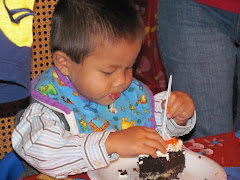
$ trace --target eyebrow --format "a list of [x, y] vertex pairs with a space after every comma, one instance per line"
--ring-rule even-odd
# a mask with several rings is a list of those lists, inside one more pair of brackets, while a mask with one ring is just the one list
[[[121, 67], [121, 64], [111, 64], [103, 67], [107, 68], [116, 68]], [[126, 67], [128, 67], [135, 64], [137, 59], [136, 57], [133, 61], [132, 59], [132, 62]]]
[[[121, 63], [120, 65], [114, 65], [104, 66], [107, 68], [116, 68], [121, 67]], [[130, 64], [127, 66], [128, 67], [135, 64], [135, 62]]]

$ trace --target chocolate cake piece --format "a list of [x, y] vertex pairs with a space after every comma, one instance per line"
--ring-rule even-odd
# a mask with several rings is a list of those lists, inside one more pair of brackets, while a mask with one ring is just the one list
[[177, 152], [169, 152], [169, 159], [168, 161], [166, 157], [159, 157], [155, 159], [150, 156], [146, 157], [139, 157], [139, 164], [140, 172], [139, 177], [144, 179], [142, 180], [165, 180], [176, 179], [179, 173], [183, 172], [183, 170], [185, 167], [185, 156], [184, 151], [179, 151]]
[[140, 155], [139, 158], [139, 163], [138, 161], [140, 172], [138, 176], [144, 180], [165, 180], [176, 179], [179, 173], [183, 172], [183, 170], [185, 167], [185, 151], [182, 150], [182, 146], [183, 144], [182, 140], [172, 137], [171, 140], [167, 141], [168, 147], [167, 149], [168, 153], [164, 154], [163, 154], [159, 151], [157, 151], [157, 158], [155, 159], [148, 155]]

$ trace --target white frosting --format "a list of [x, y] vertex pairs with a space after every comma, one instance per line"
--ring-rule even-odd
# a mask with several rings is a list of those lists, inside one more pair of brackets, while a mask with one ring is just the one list
[[183, 143], [181, 139], [178, 139], [178, 142], [174, 145], [170, 143], [168, 146], [167, 151], [170, 152], [177, 152], [182, 150]]

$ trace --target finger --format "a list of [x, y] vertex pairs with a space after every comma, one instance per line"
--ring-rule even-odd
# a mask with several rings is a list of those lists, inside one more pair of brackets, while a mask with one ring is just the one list
[[172, 97], [172, 103], [170, 111], [168, 113], [168, 117], [172, 117], [170, 118], [176, 117], [180, 115], [186, 110], [187, 106], [192, 105], [190, 104], [194, 104], [193, 103], [191, 99], [186, 93], [182, 93], [182, 92], [177, 91], [175, 92], [174, 93]]
[[163, 149], [165, 149], [169, 146], [168, 145], [161, 136], [157, 133], [149, 133], [147, 134], [146, 135], [146, 139], [147, 137], [145, 144], [147, 144], [147, 145], [152, 147], [156, 149], [160, 149], [164, 151]]
[[157, 133], [157, 131], [155, 129], [147, 127], [143, 127], [145, 131]]
[[157, 132], [155, 129], [147, 127], [141, 126], [134, 126], [127, 129], [121, 131], [134, 131], [140, 133], [155, 132]]
[[[194, 110], [194, 106], [189, 106], [185, 108], [183, 112], [182, 112], [178, 115], [172, 118], [176, 118], [180, 120], [184, 120], [188, 119], [193, 116]], [[179, 111], [181, 111], [180, 109]]]
[[186, 99], [182, 98], [181, 99], [177, 101], [176, 106], [174, 110], [174, 112], [172, 112], [172, 118], [179, 117], [188, 118], [192, 116], [195, 108], [194, 109], [194, 105], [191, 99], [189, 98]]
[[149, 146], [145, 146], [147, 147], [144, 147], [142, 153], [139, 154], [142, 154], [149, 155], [153, 157], [153, 158], [157, 158], [157, 154], [156, 149], [153, 148]]
[[150, 133], [146, 134], [146, 137], [149, 139], [147, 141], [156, 143], [155, 144], [154, 148], [155, 146], [156, 150], [158, 146], [161, 145], [165, 147], [166, 149], [168, 145], [167, 144], [162, 137], [163, 136], [160, 136], [157, 132], [155, 133]]
[[[150, 141], [147, 141], [145, 145], [147, 145], [145, 146], [152, 149], [150, 150], [154, 149], [156, 151], [157, 150], [165, 154], [166, 153], [167, 153], [166, 147], [161, 143], [157, 142], [159, 141], [152, 140], [148, 140]], [[149, 152], [149, 155], [151, 153], [152, 156], [153, 152], [150, 152]]]
[[178, 99], [177, 94], [174, 90], [174, 92], [172, 92], [169, 98], [167, 108], [167, 117], [170, 118], [171, 118], [173, 114], [176, 110], [177, 106], [177, 97]]
[[173, 105], [177, 98], [177, 92], [175, 91], [171, 93], [168, 100], [168, 106], [171, 107]]
[[169, 118], [173, 118], [179, 115], [180, 115], [181, 111], [179, 110], [184, 110], [185, 107], [183, 107], [184, 102], [182, 101], [178, 101], [180, 100], [176, 101], [175, 102], [175, 103], [171, 105], [168, 112], [167, 113], [167, 117]]
[[186, 109], [185, 105], [184, 107], [184, 102], [179, 101], [175, 103], [171, 108], [168, 113], [168, 117], [170, 118], [174, 118], [180, 116], [183, 112], [184, 114], [184, 112]]
[[[171, 107], [172, 103], [173, 104], [177, 97], [175, 92], [174, 92], [170, 93], [170, 95], [168, 101], [168, 105], [166, 106]], [[166, 100], [166, 99], [162, 101], [162, 107], [165, 108]]]

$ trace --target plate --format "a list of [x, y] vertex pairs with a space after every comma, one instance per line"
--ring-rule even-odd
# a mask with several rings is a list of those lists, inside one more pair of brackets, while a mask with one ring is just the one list
[[[204, 179], [211, 180], [227, 180], [227, 176], [223, 168], [218, 164], [216, 162], [205, 156], [188, 150], [185, 150], [186, 166], [182, 173], [179, 174], [178, 177], [181, 180], [206, 180]], [[117, 179], [126, 180], [140, 180], [139, 177], [139, 173], [135, 170], [133, 169], [139, 169], [138, 164], [137, 165], [138, 158], [119, 158], [119, 159], [113, 162], [108, 166], [107, 167], [92, 171], [89, 171], [88, 174], [91, 180], [119, 180]], [[118, 169], [119, 170], [126, 170], [128, 174], [127, 177], [119, 177]]]

